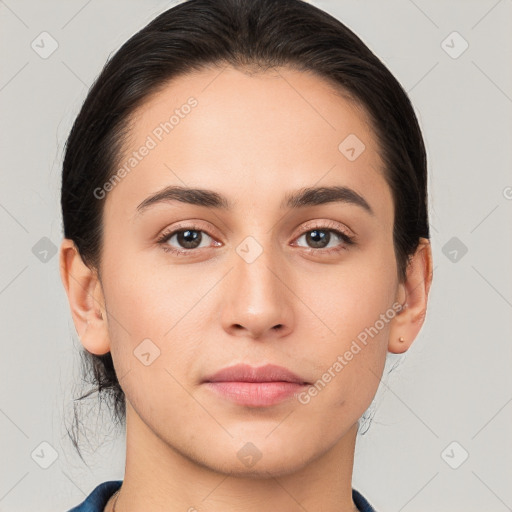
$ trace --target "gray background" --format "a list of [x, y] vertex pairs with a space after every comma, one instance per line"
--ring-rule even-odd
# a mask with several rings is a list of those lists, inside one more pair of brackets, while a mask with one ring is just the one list
[[[367, 434], [358, 437], [353, 483], [380, 512], [512, 511], [512, 374], [511, 370], [512, 154], [512, 0], [446, 1], [409, 0], [335, 1], [320, 0], [312, 2], [342, 20], [384, 61], [409, 93], [423, 127], [429, 158], [430, 216], [435, 269], [426, 324], [402, 363], [378, 389], [375, 418]], [[2, 133], [1, 152], [0, 222], [2, 231], [0, 289], [2, 341], [0, 404], [0, 511], [63, 511], [79, 503], [100, 481], [124, 478], [124, 437], [114, 435], [106, 409], [99, 417], [94, 400], [89, 403], [91, 443], [83, 446], [89, 468], [82, 463], [66, 435], [79, 378], [78, 341], [59, 274], [56, 250], [62, 239], [59, 189], [63, 143], [88, 89], [111, 52], [172, 3], [168, 1], [0, 0], [1, 52], [0, 100]], [[45, 59], [30, 46], [46, 30], [59, 46]], [[465, 40], [470, 45], [461, 55]]]

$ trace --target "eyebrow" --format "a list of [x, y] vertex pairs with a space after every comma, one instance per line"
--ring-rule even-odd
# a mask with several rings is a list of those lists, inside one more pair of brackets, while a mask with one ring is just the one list
[[[372, 216], [376, 215], [368, 202], [359, 194], [351, 188], [343, 186], [332, 186], [330, 187], [309, 187], [300, 189], [292, 193], [287, 194], [280, 205], [280, 209], [297, 209], [335, 202], [352, 204], [360, 207]], [[174, 201], [226, 211], [234, 210], [235, 203], [217, 192], [210, 190], [198, 188], [191, 188], [171, 185], [146, 198], [136, 208], [138, 215], [157, 203], [166, 203]]]

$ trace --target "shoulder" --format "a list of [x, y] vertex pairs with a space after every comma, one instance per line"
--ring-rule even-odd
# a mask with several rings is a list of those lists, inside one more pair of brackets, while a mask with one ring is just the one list
[[90, 494], [86, 497], [84, 501], [68, 511], [69, 512], [102, 512], [106, 504], [110, 498], [120, 487], [122, 483], [122, 480], [110, 480], [102, 483], [96, 486]]
[[359, 512], [376, 512], [376, 511], [367, 500], [360, 492], [355, 489], [352, 489], [352, 494], [353, 500]]

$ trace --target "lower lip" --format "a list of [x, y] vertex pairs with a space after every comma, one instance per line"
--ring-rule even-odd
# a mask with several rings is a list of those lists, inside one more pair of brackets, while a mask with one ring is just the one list
[[206, 382], [207, 387], [224, 397], [241, 405], [256, 407], [262, 407], [274, 405], [300, 392], [306, 385], [302, 384], [282, 381], [268, 382], [251, 382], [229, 381], [224, 381], [220, 382]]

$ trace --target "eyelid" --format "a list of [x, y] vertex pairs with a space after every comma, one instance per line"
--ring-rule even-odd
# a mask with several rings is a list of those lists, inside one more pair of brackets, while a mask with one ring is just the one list
[[[346, 235], [352, 238], [357, 236], [355, 232], [348, 228], [343, 224], [330, 220], [317, 220], [309, 221], [302, 225], [294, 235], [293, 239], [304, 234], [304, 232], [314, 229], [326, 229], [326, 228], [338, 230], [342, 232]], [[191, 219], [172, 226], [172, 228], [166, 228], [157, 236], [157, 240], [165, 238], [166, 235], [173, 233], [182, 229], [199, 230], [203, 231], [212, 238], [217, 238], [209, 233], [209, 228], [202, 224], [202, 221]]]
[[[218, 242], [216, 237], [209, 233], [210, 229], [205, 227], [201, 221], [191, 219], [177, 224], [165, 229], [157, 236], [156, 243], [160, 245], [166, 251], [181, 255], [197, 253], [199, 249], [177, 249], [171, 246], [165, 247], [167, 241], [171, 239], [177, 232], [189, 230], [194, 231], [200, 231], [204, 233], [214, 241], [212, 242], [218, 246], [223, 244]], [[357, 235], [343, 224], [330, 220], [317, 220], [307, 222], [301, 226], [299, 233], [294, 235], [293, 240], [294, 241], [309, 232], [316, 229], [327, 231], [331, 230], [335, 232], [339, 232], [342, 236], [342, 248], [357, 243]], [[341, 250], [336, 248], [326, 249], [304, 248], [307, 251], [320, 252], [324, 251], [325, 253], [334, 252]], [[206, 249], [212, 247], [204, 247], [200, 249]]]
[[306, 231], [317, 229], [330, 229], [337, 230], [341, 232], [347, 236], [351, 238], [356, 238], [357, 234], [343, 224], [335, 221], [329, 220], [317, 220], [307, 222], [301, 226], [300, 231], [294, 238], [301, 235]]
[[191, 219], [190, 220], [178, 222], [178, 223], [166, 228], [159, 233], [155, 239], [160, 240], [164, 238], [168, 235], [175, 234], [175, 232], [183, 230], [195, 230], [204, 232], [212, 238], [217, 238], [210, 234], [210, 231], [215, 231], [208, 226], [206, 226], [202, 221]]

